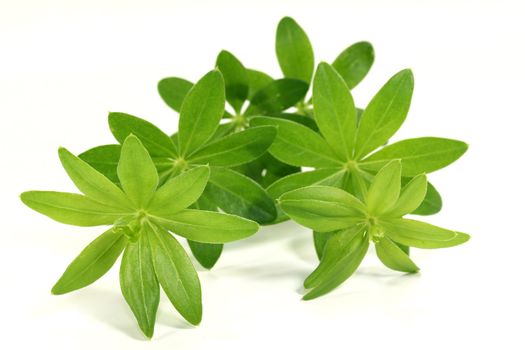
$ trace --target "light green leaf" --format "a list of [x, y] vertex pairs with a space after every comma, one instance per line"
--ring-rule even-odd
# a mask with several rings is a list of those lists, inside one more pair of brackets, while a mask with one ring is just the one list
[[161, 225], [176, 234], [191, 240], [206, 243], [225, 243], [242, 239], [250, 236], [257, 232], [259, 227], [256, 222], [233, 215], [209, 211], [186, 209], [177, 213], [155, 218]]
[[410, 273], [414, 273], [420, 270], [417, 266], [401, 248], [395, 243], [385, 236], [375, 241], [375, 245], [376, 251], [378, 257], [384, 265], [391, 269], [398, 271]]
[[310, 300], [326, 294], [337, 287], [351, 276], [356, 270], [362, 261], [369, 247], [369, 240], [368, 235], [364, 234], [364, 226], [358, 226], [336, 233], [327, 243], [321, 261], [317, 269], [305, 280], [304, 285], [307, 289], [313, 288], [302, 298], [305, 300]]
[[226, 136], [208, 144], [190, 156], [188, 162], [196, 164], [208, 164], [214, 166], [225, 166], [229, 167], [236, 166], [247, 163], [256, 159], [264, 153], [272, 143], [277, 133], [277, 129], [272, 126], [262, 126], [247, 129], [243, 131]]
[[393, 207], [399, 198], [401, 186], [401, 162], [398, 160], [393, 160], [383, 167], [374, 178], [368, 191], [367, 198], [367, 205], [369, 213], [373, 215], [381, 215]]
[[278, 128], [277, 135], [269, 151], [274, 157], [290, 165], [312, 167], [342, 167], [342, 162], [332, 150], [325, 140], [318, 134], [310, 129], [300, 124], [286, 120], [277, 118], [258, 117], [251, 120], [251, 125], [255, 126], [266, 125], [272, 125]]
[[345, 191], [334, 187], [324, 186], [310, 186], [288, 192], [281, 196], [278, 202], [283, 211], [292, 219], [302, 225], [320, 232], [326, 232], [344, 229], [356, 224], [364, 221], [366, 209], [360, 201]]
[[203, 192], [208, 182], [210, 171], [207, 166], [200, 166], [189, 170], [169, 180], [161, 187], [156, 191], [148, 207], [148, 212], [152, 214], [161, 216], [176, 213], [196, 202]]
[[420, 206], [424, 199], [426, 195], [427, 187], [427, 182], [426, 177], [423, 173], [413, 178], [408, 184], [404, 186], [398, 199], [395, 205], [382, 216], [397, 217], [401, 217], [414, 211]]
[[338, 187], [341, 183], [344, 171], [339, 168], [323, 168], [315, 170], [291, 174], [278, 180], [267, 188], [267, 192], [272, 198], [276, 199], [285, 193], [300, 188], [315, 185], [324, 185]]
[[211, 269], [215, 265], [219, 258], [222, 252], [223, 248], [223, 244], [218, 244], [204, 243], [188, 240], [189, 246], [193, 254], [201, 266], [207, 269]]
[[[423, 201], [418, 208], [410, 213], [417, 215], [432, 215], [437, 213], [441, 210], [442, 206], [442, 200], [440, 195], [433, 185], [429, 182], [427, 182], [427, 189], [425, 197]], [[404, 182], [406, 178], [403, 178], [402, 183]]]
[[275, 220], [277, 214], [274, 201], [262, 187], [253, 180], [235, 171], [225, 168], [212, 167], [210, 180], [205, 192], [207, 198], [211, 200], [226, 213], [237, 215], [255, 221], [260, 224], [269, 224]]
[[124, 216], [131, 215], [131, 210], [127, 211], [120, 208], [112, 207], [95, 201], [85, 196], [72, 193], [45, 191], [31, 191], [22, 193], [20, 197], [24, 204], [32, 209], [57, 221], [62, 223], [79, 226], [88, 226], [111, 225], [118, 219]]
[[314, 68], [314, 53], [310, 42], [304, 30], [290, 17], [284, 17], [278, 24], [276, 35], [276, 52], [280, 67], [283, 73], [286, 77], [300, 79], [308, 83], [311, 81]]
[[402, 172], [403, 176], [415, 176], [422, 173], [429, 173], [440, 169], [452, 163], [461, 157], [466, 151], [469, 146], [465, 143], [460, 141], [442, 138], [430, 137], [423, 137], [400, 141], [387, 146], [376, 152], [359, 164], [364, 170], [377, 170], [393, 159], [401, 159], [402, 163]]
[[369, 71], [374, 61], [374, 51], [372, 45], [367, 42], [358, 42], [345, 49], [335, 60], [332, 65], [343, 78], [349, 89], [352, 89], [362, 81]]
[[169, 136], [163, 132], [157, 127], [151, 123], [143, 119], [124, 113], [109, 113], [108, 120], [110, 129], [116, 139], [122, 144], [131, 133], [138, 138], [152, 157], [176, 157], [177, 153], [175, 146]]
[[175, 77], [169, 77], [161, 80], [158, 84], [158, 91], [161, 97], [167, 105], [179, 113], [184, 99], [194, 84], [184, 79]]
[[227, 51], [223, 50], [219, 54], [216, 61], [217, 68], [220, 70], [224, 78], [225, 83], [226, 99], [238, 114], [239, 113], [244, 102], [248, 98], [249, 88], [249, 77], [246, 69], [238, 59], [234, 55]]
[[406, 118], [410, 105], [414, 83], [412, 72], [407, 69], [396, 74], [385, 84], [368, 105], [363, 113], [358, 127], [355, 148], [355, 158], [360, 159], [378, 147], [386, 143], [390, 138], [399, 128]]
[[152, 251], [147, 234], [144, 230], [136, 243], [128, 243], [123, 256], [120, 271], [120, 285], [123, 296], [130, 307], [143, 333], [150, 339], [153, 335], [157, 311], [159, 303], [160, 293], [159, 283], [157, 280], [153, 263]]
[[331, 237], [339, 231], [327, 232], [321, 232], [313, 231], [313, 235], [314, 245], [316, 252], [316, 254], [319, 260], [322, 258], [323, 254], [326, 244]]
[[385, 234], [394, 241], [405, 245], [423, 249], [442, 248], [455, 246], [464, 243], [469, 240], [470, 236], [466, 234], [445, 229], [426, 223], [414, 220], [406, 219], [387, 219], [381, 220], [381, 224], [385, 230]]
[[89, 244], [71, 263], [57, 282], [52, 289], [52, 293], [56, 295], [64, 294], [84, 287], [94, 282], [104, 275], [113, 265], [122, 252], [126, 244], [127, 240], [123, 234], [110, 229], [102, 234]]
[[245, 114], [248, 115], [262, 115], [282, 112], [293, 106], [298, 102], [302, 100], [308, 91], [309, 85], [302, 80], [292, 79], [279, 79], [271, 82], [259, 90], [253, 96], [250, 101], [251, 103]]
[[148, 237], [151, 245], [152, 250], [153, 262], [157, 278], [167, 296], [178, 312], [189, 322], [194, 325], [200, 324], [202, 317], [202, 303], [200, 282], [197, 274], [188, 256], [178, 241], [165, 230], [155, 225], [146, 225]]
[[106, 176], [110, 180], [114, 183], [118, 183], [119, 182], [117, 174], [117, 167], [120, 156], [121, 150], [121, 146], [119, 145], [109, 144], [111, 145], [104, 145], [92, 148], [82, 153], [78, 156], [79, 158], [87, 163], [97, 171]]
[[137, 208], [143, 208], [147, 206], [157, 187], [159, 179], [156, 168], [148, 152], [137, 137], [130, 135], [125, 140], [122, 146], [121, 157], [117, 169], [118, 176], [123, 189], [127, 195]]
[[346, 84], [339, 74], [328, 63], [320, 63], [314, 78], [313, 91], [313, 99], [315, 119], [320, 130], [325, 139], [340, 158], [348, 160], [352, 159], [354, 146], [354, 142], [357, 123], [356, 118], [356, 110], [353, 99]]
[[224, 113], [225, 97], [225, 93], [224, 80], [221, 73], [217, 70], [213, 70], [207, 74], [196, 83], [188, 93], [182, 105], [180, 113], [178, 139], [180, 156], [185, 156], [195, 151], [203, 145], [212, 137], [215, 132]]
[[261, 89], [272, 82], [273, 78], [265, 73], [255, 70], [251, 69], [247, 69], [247, 72], [249, 80], [249, 94], [248, 99], [251, 100], [256, 93]]
[[116, 207], [124, 209], [130, 209], [131, 204], [129, 200], [119, 187], [112, 183], [109, 179], [82, 160], [74, 155], [65, 148], [60, 148], [58, 152], [62, 164], [71, 179], [79, 190], [94, 200], [100, 202]]

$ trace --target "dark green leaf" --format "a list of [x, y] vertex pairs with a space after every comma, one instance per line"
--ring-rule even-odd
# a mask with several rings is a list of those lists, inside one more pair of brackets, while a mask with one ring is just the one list
[[222, 252], [223, 248], [223, 244], [218, 244], [204, 243], [188, 240], [189, 246], [193, 254], [202, 267], [207, 269], [211, 269], [215, 265], [219, 258]]
[[[417, 215], [432, 215], [437, 213], [441, 210], [442, 206], [442, 200], [440, 195], [433, 185], [427, 181], [427, 189], [425, 197], [423, 201], [418, 208], [411, 213]], [[403, 180], [406, 181], [404, 177]]]
[[78, 157], [87, 163], [114, 183], [118, 183], [117, 168], [118, 162], [120, 157], [121, 149], [120, 145], [112, 145], [104, 145], [92, 148], [82, 153]]
[[234, 55], [227, 51], [223, 50], [219, 54], [216, 61], [217, 68], [220, 70], [224, 78], [226, 93], [226, 99], [238, 114], [239, 113], [244, 102], [248, 98], [249, 88], [249, 77], [246, 69], [238, 59]]
[[261, 89], [272, 82], [273, 78], [265, 73], [255, 70], [251, 69], [247, 69], [247, 72], [249, 80], [249, 94], [248, 99], [251, 100], [254, 95]]
[[167, 105], [179, 113], [184, 99], [194, 84], [184, 79], [175, 77], [169, 77], [161, 80], [158, 84], [158, 91], [161, 97]]
[[262, 88], [252, 97], [250, 106], [246, 112], [249, 115], [262, 115], [281, 112], [293, 106], [298, 102], [302, 100], [308, 90], [309, 86], [308, 84], [301, 80], [293, 79], [279, 79], [271, 82]]
[[369, 71], [374, 61], [374, 51], [372, 45], [367, 42], [358, 42], [345, 49], [335, 60], [332, 65], [343, 78], [345, 81], [349, 89], [352, 89], [362, 81]]

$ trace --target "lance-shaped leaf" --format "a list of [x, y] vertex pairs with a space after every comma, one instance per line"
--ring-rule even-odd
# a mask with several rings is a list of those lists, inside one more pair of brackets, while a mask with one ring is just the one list
[[349, 89], [352, 89], [362, 81], [369, 71], [374, 61], [374, 51], [372, 45], [367, 42], [358, 42], [345, 49], [335, 60], [332, 65], [343, 78]]
[[227, 51], [223, 50], [219, 54], [216, 61], [217, 68], [220, 70], [224, 78], [225, 86], [226, 99], [234, 109], [234, 110], [239, 113], [244, 102], [248, 97], [249, 89], [249, 78], [246, 69], [238, 59], [234, 55]]
[[250, 162], [261, 156], [268, 148], [272, 143], [277, 133], [276, 127], [270, 126], [262, 126], [260, 127], [255, 127], [223, 137], [203, 147], [189, 157], [188, 162], [196, 164], [208, 164], [214, 166], [225, 166], [229, 167], [236, 166]]
[[469, 240], [470, 236], [464, 233], [448, 230], [426, 223], [414, 220], [406, 219], [388, 219], [380, 221], [383, 227], [386, 235], [394, 241], [408, 246], [426, 249], [452, 247], [464, 243]]
[[216, 131], [224, 111], [225, 95], [224, 79], [218, 69], [208, 73], [195, 84], [187, 94], [181, 107], [179, 122], [179, 126], [178, 137], [179, 145], [178, 149], [181, 156], [185, 156], [195, 151], [203, 145], [211, 138]]
[[111, 144], [109, 145], [104, 145], [92, 148], [80, 154], [78, 157], [90, 165], [96, 170], [105, 176], [114, 183], [118, 183], [117, 168], [118, 162], [120, 157], [121, 149], [120, 145]]
[[420, 206], [426, 196], [427, 186], [426, 176], [422, 174], [415, 177], [407, 184], [403, 188], [397, 201], [393, 207], [387, 212], [383, 214], [383, 216], [400, 217], [413, 212]]
[[312, 290], [303, 297], [304, 300], [310, 300], [326, 294], [337, 287], [351, 276], [356, 270], [362, 261], [369, 247], [369, 240], [368, 235], [364, 234], [364, 227], [358, 226], [351, 229], [342, 231], [334, 235], [327, 243], [319, 267], [305, 280], [304, 287]]
[[359, 159], [387, 142], [390, 138], [399, 128], [406, 118], [411, 101], [414, 83], [412, 72], [408, 69], [400, 72], [393, 76], [381, 89], [374, 97], [368, 105], [362, 115], [357, 132], [355, 150], [355, 158]]
[[308, 91], [309, 85], [302, 80], [292, 79], [279, 79], [271, 82], [259, 90], [253, 96], [250, 101], [250, 105], [246, 112], [247, 115], [279, 113], [293, 106], [298, 102], [302, 100]]
[[130, 208], [130, 201], [118, 186], [113, 183], [107, 178], [81, 159], [75, 156], [65, 148], [60, 148], [58, 152], [62, 164], [71, 179], [79, 190], [94, 200], [113, 206], [120, 208]]
[[320, 63], [314, 78], [313, 93], [313, 101], [315, 114], [315, 119], [320, 130], [325, 139], [332, 148], [341, 158], [349, 160], [353, 157], [354, 142], [357, 123], [356, 118], [356, 109], [351, 95], [346, 84], [339, 74], [327, 63]]
[[122, 252], [126, 244], [127, 240], [123, 234], [115, 230], [110, 229], [98, 237], [87, 246], [71, 263], [57, 282], [52, 289], [52, 293], [56, 295], [63, 294], [82, 288], [94, 282], [104, 275], [113, 265]]
[[191, 240], [206, 243], [225, 243], [242, 239], [250, 236], [257, 232], [259, 227], [256, 222], [233, 215], [209, 211], [190, 209], [186, 209], [177, 213], [155, 217], [155, 220], [162, 226], [176, 234]]
[[[194, 256], [201, 265], [202, 266], [207, 269], [211, 269], [215, 265], [219, 258], [222, 252], [223, 248], [223, 244], [219, 244], [205, 243], [188, 240], [188, 244]], [[193, 208], [201, 210], [217, 211], [217, 206], [210, 201], [204, 194], [199, 199], [192, 207]]]
[[120, 271], [120, 285], [122, 293], [136, 318], [141, 329], [145, 335], [150, 339], [153, 335], [157, 310], [159, 305], [160, 291], [159, 285], [154, 270], [152, 253], [147, 233], [143, 231], [138, 241], [134, 243], [128, 243], [123, 256]]
[[147, 150], [152, 157], [177, 157], [177, 151], [170, 137], [163, 132], [157, 127], [151, 123], [143, 119], [124, 113], [109, 113], [108, 120], [110, 129], [116, 139], [122, 144], [129, 135], [132, 134], [139, 138], [142, 144]]
[[347, 192], [338, 188], [326, 186], [311, 186], [288, 192], [281, 196], [278, 202], [283, 211], [292, 219], [302, 225], [320, 232], [326, 232], [344, 229], [349, 227], [364, 220], [366, 209], [362, 203], [356, 198]]
[[132, 214], [131, 210], [127, 211], [123, 209], [113, 207], [100, 203], [82, 195], [72, 193], [48, 191], [29, 191], [21, 194], [21, 198], [22, 202], [32, 209], [56, 221], [67, 224], [79, 226], [91, 226], [108, 225], [112, 224], [119, 218]]
[[199, 166], [170, 179], [161, 187], [156, 191], [148, 207], [148, 212], [154, 215], [162, 216], [177, 212], [188, 207], [192, 204], [196, 202], [203, 192], [208, 181], [210, 172], [208, 166]]
[[276, 199], [285, 193], [300, 188], [315, 185], [322, 185], [338, 187], [342, 186], [342, 180], [345, 172], [339, 168], [323, 168], [310, 171], [297, 173], [289, 175], [280, 179], [267, 188], [268, 193], [272, 198]]
[[313, 235], [312, 233], [316, 254], [319, 260], [322, 258], [323, 254], [326, 244], [331, 237], [339, 231], [327, 232], [321, 232], [313, 231]]
[[261, 224], [267, 224], [273, 222], [276, 218], [277, 213], [273, 200], [262, 187], [253, 180], [235, 171], [229, 169], [213, 167], [212, 169], [209, 183], [205, 193], [207, 198], [211, 200], [226, 213], [237, 215], [253, 220]]
[[194, 325], [199, 324], [202, 318], [201, 286], [196, 272], [188, 256], [178, 241], [166, 231], [155, 225], [146, 225], [147, 233], [151, 245], [154, 267], [158, 281], [171, 302], [179, 313], [189, 322]]
[[290, 17], [284, 17], [278, 24], [276, 35], [276, 52], [280, 67], [283, 73], [286, 77], [300, 79], [309, 83], [312, 77], [314, 66], [314, 53], [310, 42], [304, 30]]
[[389, 163], [380, 170], [374, 178], [367, 193], [367, 203], [368, 211], [373, 215], [379, 215], [387, 211], [395, 205], [399, 197], [401, 184], [401, 162], [398, 160], [394, 160]]
[[333, 151], [324, 139], [320, 135], [308, 128], [300, 124], [283, 119], [275, 118], [258, 117], [251, 120], [251, 125], [255, 126], [266, 125], [272, 125], [278, 128], [277, 136], [269, 150], [272, 155], [285, 163], [297, 166], [318, 167], [340, 167], [342, 162]]
[[133, 135], [129, 135], [125, 140], [122, 146], [121, 157], [117, 169], [118, 176], [122, 187], [130, 200], [135, 204], [138, 209], [146, 206], [156, 190], [159, 181], [156, 168], [148, 152], [144, 147], [139, 139]]
[[179, 113], [184, 99], [194, 84], [184, 79], [176, 77], [170, 77], [160, 80], [157, 87], [159, 93], [161, 97], [167, 105]]
[[[427, 189], [425, 197], [423, 201], [417, 209], [411, 212], [411, 214], [420, 215], [432, 215], [437, 213], [441, 210], [442, 206], [442, 200], [440, 194], [430, 182], [427, 182]], [[406, 178], [402, 178], [402, 184], [407, 182]]]
[[375, 243], [376, 252], [378, 257], [384, 265], [391, 269], [398, 271], [410, 273], [414, 273], [420, 270], [417, 266], [401, 248], [395, 243], [385, 236], [376, 240]]
[[249, 94], [248, 99], [251, 100], [254, 95], [261, 89], [273, 81], [272, 77], [263, 72], [251, 69], [247, 69], [247, 73], [249, 80]]
[[376, 152], [362, 162], [360, 166], [364, 169], [369, 170], [376, 171], [393, 159], [400, 159], [402, 162], [403, 176], [414, 176], [423, 173], [429, 173], [440, 169], [452, 163], [461, 157], [466, 151], [469, 146], [465, 143], [460, 141], [442, 138], [430, 137], [423, 137], [400, 141], [387, 146]]

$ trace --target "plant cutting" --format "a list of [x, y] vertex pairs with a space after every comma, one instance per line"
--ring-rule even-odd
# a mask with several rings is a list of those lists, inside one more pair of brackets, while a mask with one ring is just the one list
[[85, 287], [103, 276], [124, 251], [120, 269], [120, 282], [122, 294], [132, 310], [143, 333], [152, 338], [159, 301], [159, 284], [179, 313], [190, 323], [196, 325], [200, 323], [202, 316], [201, 287], [198, 276], [189, 258], [180, 244], [169, 232], [203, 243], [223, 243], [241, 239], [254, 234], [258, 229], [258, 223], [240, 217], [222, 213], [187, 208], [199, 198], [207, 183], [210, 171], [208, 167], [200, 166], [174, 177], [160, 185], [156, 168], [150, 156], [137, 137], [131, 135], [126, 138], [123, 144], [117, 172], [121, 187], [117, 186], [102, 174], [64, 148], [59, 148], [59, 156], [63, 166], [71, 179], [83, 194], [46, 191], [31, 191], [22, 193], [21, 199], [28, 207], [61, 223], [80, 226], [94, 226], [111, 225], [111, 227], [89, 244], [67, 268], [52, 290], [52, 294], [64, 294]]
[[[226, 86], [226, 98], [230, 108], [224, 112], [225, 123], [221, 124], [220, 131], [223, 135], [243, 130], [249, 127], [251, 118], [262, 115], [296, 121], [317, 131], [317, 126], [312, 119], [312, 99], [306, 99], [314, 69], [314, 52], [308, 36], [295, 20], [285, 16], [279, 23], [276, 31], [275, 50], [284, 78], [274, 79], [269, 75], [257, 70], [246, 68], [237, 57], [227, 51], [221, 51], [216, 60], [216, 66], [224, 75]], [[342, 75], [349, 89], [354, 88], [366, 75], [374, 62], [374, 53], [372, 45], [367, 42], [358, 42], [343, 50], [333, 62], [334, 68]], [[300, 168], [283, 163], [268, 154], [266, 154], [250, 163], [244, 164], [237, 169], [266, 187], [275, 181], [289, 174], [300, 172]], [[189, 81], [176, 77], [170, 77], [161, 80], [158, 85], [159, 94], [169, 107], [179, 112], [184, 97], [193, 84]]]
[[[273, 183], [267, 190], [272, 197], [277, 199], [283, 194], [294, 189], [312, 185], [331, 185], [348, 191], [363, 201], [364, 193], [373, 176], [384, 165], [394, 159], [400, 159], [402, 163], [402, 182], [406, 185], [413, 177], [423, 173], [429, 173], [445, 167], [459, 158], [468, 148], [464, 142], [444, 138], [428, 137], [415, 138], [397, 142], [384, 146], [405, 121], [411, 101], [413, 89], [413, 76], [411, 70], [403, 70], [392, 77], [373, 98], [359, 118], [350, 92], [344, 80], [330, 64], [320, 63], [315, 75], [313, 91], [314, 117], [320, 131], [318, 133], [298, 123], [277, 118], [259, 117], [252, 119], [251, 124], [255, 126], [274, 126], [278, 128], [278, 133], [269, 150], [272, 155], [281, 161], [291, 165], [313, 168], [313, 170], [287, 176]], [[426, 196], [420, 206], [414, 209], [413, 214], [429, 215], [440, 210], [442, 200], [434, 187], [429, 184]], [[318, 235], [314, 233], [314, 240], [318, 255], [321, 256], [326, 239], [330, 235]]]
[[418, 175], [401, 188], [402, 165], [400, 160], [393, 160], [383, 167], [372, 180], [370, 185], [362, 195], [362, 200], [341, 189], [327, 186], [309, 186], [288, 192], [280, 197], [279, 202], [281, 207], [293, 220], [322, 234], [333, 232], [324, 247], [320, 264], [304, 281], [304, 287], [310, 291], [302, 299], [309, 300], [326, 294], [341, 284], [355, 272], [368, 250], [370, 242], [374, 243], [377, 255], [384, 265], [394, 270], [411, 273], [417, 272], [419, 269], [409, 256], [405, 246], [427, 249], [451, 247], [464, 243], [470, 238], [468, 234], [452, 231], [411, 219], [404, 219], [403, 216], [412, 212], [420, 205], [425, 196], [427, 185], [426, 175]]
[[[253, 161], [262, 155], [271, 144], [276, 134], [276, 128], [272, 126], [255, 127], [232, 134], [224, 135], [221, 131], [220, 121], [224, 111], [225, 99], [225, 87], [221, 72], [215, 69], [207, 74], [195, 84], [185, 96], [181, 109], [178, 132], [171, 137], [149, 122], [125, 113], [110, 113], [108, 117], [110, 129], [117, 141], [122, 143], [130, 133], [139, 138], [151, 156], [158, 172], [161, 184], [197, 165], [210, 165], [209, 181], [203, 194], [192, 207], [213, 211], [221, 210], [227, 213], [238, 215], [255, 221], [261, 224], [268, 224], [274, 221], [277, 214], [274, 201], [256, 181], [230, 168]], [[103, 145], [81, 153], [80, 157], [104, 174], [114, 182], [118, 183], [116, 172], [121, 145]], [[223, 244], [209, 244], [189, 240], [191, 251], [204, 268], [212, 268], [219, 258], [223, 248]]]

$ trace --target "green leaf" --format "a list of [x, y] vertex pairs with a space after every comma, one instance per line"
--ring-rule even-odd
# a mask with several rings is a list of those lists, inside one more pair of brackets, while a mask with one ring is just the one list
[[186, 209], [177, 213], [154, 218], [164, 227], [176, 234], [191, 240], [206, 243], [225, 243], [242, 239], [250, 236], [257, 232], [259, 227], [256, 222], [233, 215], [209, 211], [190, 209]]
[[388, 212], [383, 214], [383, 216], [397, 217], [401, 217], [414, 211], [420, 206], [424, 199], [426, 195], [427, 189], [427, 182], [426, 177], [423, 173], [413, 178], [408, 184], [404, 186], [398, 199], [396, 203]]
[[321, 232], [313, 231], [313, 235], [314, 245], [316, 252], [316, 254], [319, 260], [322, 258], [323, 254], [326, 244], [330, 238], [334, 236], [338, 231], [328, 232]]
[[201, 266], [207, 269], [211, 269], [215, 265], [219, 258], [222, 252], [223, 248], [223, 244], [216, 244], [204, 243], [188, 240], [189, 246], [193, 254]]
[[221, 73], [217, 70], [213, 70], [207, 74], [196, 83], [188, 93], [182, 105], [179, 120], [179, 129], [178, 136], [180, 156], [185, 156], [195, 151], [203, 145], [213, 136], [218, 126], [224, 112], [225, 94], [224, 80]]
[[336, 233], [327, 243], [321, 261], [317, 269], [305, 280], [304, 285], [306, 289], [313, 289], [302, 298], [305, 300], [310, 300], [326, 294], [337, 287], [352, 275], [361, 263], [369, 247], [369, 240], [368, 235], [364, 234], [364, 226], [359, 226]]
[[381, 224], [385, 230], [385, 234], [394, 241], [412, 247], [427, 249], [451, 247], [464, 243], [469, 240], [470, 236], [466, 234], [445, 229], [426, 223], [414, 220], [406, 219], [387, 219], [381, 220]]
[[256, 93], [261, 89], [272, 82], [273, 78], [265, 73], [255, 70], [251, 69], [247, 69], [247, 73], [249, 81], [249, 94], [248, 99], [251, 100]]
[[110, 129], [115, 138], [122, 144], [130, 134], [132, 134], [139, 138], [142, 144], [152, 157], [177, 157], [177, 152], [171, 138], [150, 122], [128, 114], [122, 113], [110, 113], [108, 119]]
[[281, 196], [278, 201], [283, 211], [292, 219], [302, 225], [320, 232], [326, 232], [344, 229], [356, 224], [365, 220], [365, 215], [366, 209], [360, 201], [345, 191], [334, 187], [324, 186], [310, 186], [288, 192]]
[[156, 191], [148, 207], [148, 212], [154, 215], [162, 216], [178, 212], [196, 202], [203, 192], [208, 182], [210, 171], [207, 166], [200, 166], [189, 170], [169, 180], [161, 187]]
[[338, 187], [341, 183], [344, 171], [338, 168], [324, 168], [310, 171], [292, 174], [282, 178], [271, 185], [267, 189], [268, 194], [273, 198], [276, 199], [285, 193], [300, 188], [315, 185], [328, 185]]
[[368, 105], [362, 115], [357, 132], [355, 150], [355, 158], [360, 159], [378, 147], [386, 143], [390, 138], [399, 128], [406, 118], [410, 105], [414, 83], [412, 72], [407, 69], [396, 74], [385, 84]]
[[210, 180], [207, 188], [205, 192], [208, 198], [212, 200], [217, 206], [227, 213], [241, 216], [255, 221], [261, 224], [267, 224], [274, 221], [277, 214], [273, 199], [268, 194], [262, 187], [253, 180], [235, 171], [225, 168], [212, 167], [211, 171]]
[[137, 208], [143, 208], [147, 206], [157, 187], [159, 179], [156, 168], [148, 152], [144, 147], [139, 139], [133, 135], [129, 135], [123, 143], [120, 160], [117, 169], [118, 176], [122, 187], [127, 195]]
[[278, 114], [274, 114], [270, 115], [271, 117], [284, 119], [287, 120], [301, 124], [317, 132], [319, 131], [319, 129], [314, 119], [304, 115], [292, 113], [276, 113]]
[[383, 237], [376, 240], [375, 243], [376, 252], [378, 257], [384, 265], [391, 269], [398, 271], [410, 273], [414, 273], [420, 270], [417, 266], [401, 248], [387, 237]]
[[349, 89], [352, 89], [362, 81], [369, 71], [374, 61], [374, 51], [372, 45], [367, 42], [358, 42], [345, 49], [335, 60], [332, 65], [343, 78]]
[[251, 103], [246, 112], [247, 115], [261, 115], [281, 112], [293, 106], [298, 102], [302, 100], [308, 91], [309, 85], [302, 80], [292, 79], [279, 79], [271, 82], [259, 90], [250, 100]]
[[116, 207], [124, 209], [129, 209], [131, 203], [121, 189], [113, 183], [106, 177], [81, 159], [75, 156], [65, 148], [60, 148], [58, 152], [62, 164], [71, 179], [79, 190], [86, 195], [96, 201], [104, 203]]
[[271, 126], [262, 126], [247, 129], [243, 131], [226, 136], [208, 144], [196, 152], [191, 155], [188, 161], [195, 164], [208, 164], [214, 166], [225, 166], [229, 167], [236, 166], [247, 163], [256, 159], [264, 153], [272, 143], [277, 133], [276, 127]]
[[179, 113], [184, 99], [194, 84], [184, 79], [175, 77], [169, 77], [161, 80], [158, 84], [158, 91], [161, 97], [167, 105]]
[[314, 53], [310, 42], [304, 30], [290, 17], [283, 17], [278, 25], [276, 35], [276, 52], [280, 67], [285, 77], [300, 79], [308, 83], [311, 81], [314, 68]]
[[226, 99], [238, 114], [239, 113], [245, 100], [248, 98], [249, 88], [249, 78], [246, 69], [238, 59], [234, 55], [227, 51], [223, 50], [219, 54], [216, 61], [217, 68], [220, 70], [224, 78], [225, 83]]
[[87, 163], [97, 171], [104, 175], [111, 181], [118, 184], [117, 167], [120, 156], [121, 150], [121, 145], [112, 145], [104, 145], [92, 148], [82, 153], [78, 156], [79, 158]]
[[124, 235], [111, 229], [102, 234], [89, 244], [71, 263], [57, 282], [52, 289], [52, 293], [56, 295], [64, 294], [84, 287], [94, 282], [104, 275], [113, 265], [122, 252], [126, 244], [127, 240]]
[[199, 324], [202, 318], [202, 307], [201, 288], [199, 279], [190, 259], [178, 241], [166, 231], [158, 226], [149, 224], [145, 226], [152, 249], [153, 262], [157, 278], [167, 296], [178, 312], [190, 323], [194, 325]]
[[32, 209], [57, 221], [62, 223], [79, 226], [87, 226], [110, 225], [123, 216], [131, 215], [131, 211], [126, 211], [120, 208], [112, 207], [95, 201], [85, 196], [72, 193], [45, 191], [30, 191], [22, 193], [20, 197], [23, 203]]
[[[427, 189], [425, 197], [423, 201], [418, 208], [410, 213], [417, 215], [432, 215], [437, 213], [441, 210], [442, 206], [442, 200], [440, 195], [433, 185], [427, 181]], [[405, 179], [403, 177], [402, 184]]]
[[354, 146], [354, 142], [357, 123], [356, 118], [356, 110], [353, 99], [346, 84], [339, 74], [328, 63], [320, 63], [314, 78], [313, 91], [313, 101], [316, 121], [321, 133], [332, 148], [338, 154], [340, 158], [348, 160], [352, 159]]
[[369, 213], [373, 215], [380, 215], [387, 211], [395, 205], [399, 197], [401, 186], [401, 164], [399, 160], [393, 160], [383, 167], [374, 178], [367, 193], [367, 205]]
[[469, 146], [465, 143], [460, 141], [442, 138], [430, 137], [423, 137], [400, 141], [387, 146], [376, 152], [359, 164], [364, 169], [373, 171], [379, 169], [392, 159], [401, 159], [402, 162], [403, 176], [415, 176], [422, 173], [429, 173], [440, 169], [452, 163], [461, 157], [466, 151]]
[[120, 271], [120, 285], [123, 296], [130, 307], [138, 322], [139, 326], [145, 335], [150, 339], [153, 335], [157, 310], [159, 305], [160, 293], [159, 283], [157, 280], [153, 263], [152, 251], [147, 234], [144, 230], [136, 243], [128, 243], [123, 256]]
[[251, 120], [251, 125], [255, 126], [268, 125], [276, 126], [278, 129], [277, 135], [272, 145], [270, 146], [269, 151], [274, 157], [290, 165], [312, 167], [342, 167], [342, 162], [332, 150], [325, 140], [318, 134], [310, 129], [300, 124], [277, 118], [258, 117]]

